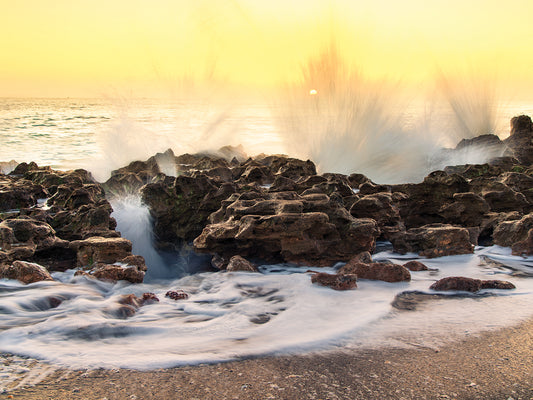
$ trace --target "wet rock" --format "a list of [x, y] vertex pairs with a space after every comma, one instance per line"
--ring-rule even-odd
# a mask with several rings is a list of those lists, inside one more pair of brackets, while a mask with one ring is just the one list
[[490, 209], [488, 204], [484, 198], [472, 192], [466, 192], [464, 193], [457, 193], [453, 195], [452, 202], [445, 204], [439, 211], [439, 213], [448, 224], [457, 225], [467, 227], [481, 226], [484, 217], [489, 211]]
[[445, 167], [444, 171], [449, 174], [458, 174], [468, 179], [473, 179], [482, 177], [485, 178], [490, 178], [497, 177], [503, 173], [504, 169], [496, 165], [489, 163], [485, 163], [483, 164], [470, 164], [450, 166]]
[[158, 302], [159, 302], [159, 298], [153, 293], [149, 292], [145, 292], [142, 296], [142, 300], [143, 304], [152, 304]]
[[351, 258], [350, 261], [354, 262], [367, 263], [367, 264], [372, 263], [372, 257], [370, 253], [371, 252], [366, 251], [364, 252], [362, 252]]
[[228, 264], [226, 268], [228, 272], [229, 271], [239, 271], [254, 272], [258, 272], [257, 268], [254, 265], [244, 258], [238, 255], [231, 257]]
[[143, 271], [139, 266], [119, 265], [114, 265], [98, 263], [89, 270], [87, 271], [77, 271], [75, 275], [84, 275], [93, 277], [100, 280], [114, 282], [124, 280], [133, 283], [142, 283], [143, 281], [146, 267]]
[[391, 304], [391, 306], [399, 310], [408, 311], [414, 311], [416, 310], [425, 303], [429, 301], [446, 299], [459, 298], [472, 297], [475, 295], [469, 294], [451, 294], [431, 293], [427, 293], [420, 291], [405, 291], [396, 295], [394, 299]]
[[363, 196], [352, 205], [350, 209], [350, 214], [356, 218], [371, 218], [376, 221], [381, 232], [381, 238], [389, 241], [391, 237], [399, 232], [404, 231], [405, 227], [402, 223], [399, 210], [394, 201], [391, 193], [384, 193], [382, 192]]
[[184, 300], [188, 299], [189, 295], [185, 292], [181, 290], [173, 290], [171, 291], [167, 291], [165, 295], [165, 297], [168, 297], [173, 300]]
[[437, 281], [430, 286], [430, 289], [440, 291], [447, 291], [454, 290], [459, 291], [476, 292], [482, 289], [513, 289], [516, 287], [511, 283], [506, 281], [494, 280], [482, 280], [464, 277], [447, 277]]
[[494, 245], [493, 237], [494, 229], [501, 223], [505, 221], [514, 221], [522, 219], [522, 214], [516, 211], [513, 212], [501, 213], [487, 213], [481, 224], [480, 229], [478, 240], [478, 244], [486, 246]]
[[25, 179], [19, 179], [9, 176], [0, 174], [0, 212], [10, 211], [11, 210], [31, 207], [36, 205], [38, 199], [44, 198], [48, 198], [48, 193], [41, 185], [37, 185], [30, 181]]
[[331, 288], [335, 290], [349, 290], [357, 288], [357, 276], [353, 274], [331, 274], [321, 272], [315, 273], [311, 276], [312, 283], [317, 283], [322, 286], [326, 286]]
[[481, 283], [481, 289], [503, 289], [507, 290], [516, 288], [516, 286], [510, 282], [506, 281], [498, 280], [482, 280]]
[[512, 253], [513, 255], [524, 256], [528, 256], [533, 255], [533, 229], [529, 229], [527, 237], [524, 240], [517, 242], [512, 245]]
[[446, 220], [442, 213], [443, 208], [457, 200], [453, 197], [458, 193], [465, 193], [471, 191], [470, 185], [465, 178], [457, 174], [450, 175], [443, 171], [435, 171], [428, 175], [422, 183], [416, 184], [393, 185], [393, 192], [400, 192], [407, 195], [399, 201], [399, 208], [401, 217], [407, 229], [420, 227], [426, 225], [436, 223], [444, 223]]
[[403, 265], [406, 268], [411, 271], [425, 271], [430, 269], [424, 264], [418, 261], [414, 260], [412, 260]]
[[70, 248], [77, 252], [77, 261], [78, 267], [82, 267], [91, 266], [98, 263], [111, 264], [122, 260], [131, 255], [132, 245], [129, 240], [122, 238], [111, 238], [93, 237], [88, 239], [70, 242]]
[[506, 247], [510, 247], [519, 242], [525, 241], [527, 239], [529, 230], [533, 228], [533, 213], [531, 213], [518, 220], [506, 221], [499, 223], [494, 230], [493, 236], [495, 244]]
[[521, 164], [529, 166], [529, 165], [533, 164], [533, 130], [530, 116], [522, 115], [511, 119], [511, 135], [506, 139], [504, 141], [508, 147], [512, 149], [514, 156]]
[[215, 181], [204, 175], [200, 175], [195, 178], [184, 176], [177, 177], [172, 185], [161, 182], [144, 186], [141, 192], [144, 203], [148, 205], [151, 214], [154, 219], [154, 232], [156, 241], [160, 247], [168, 247], [172, 248], [182, 243], [191, 241], [200, 234], [202, 230], [208, 222], [209, 215], [219, 209], [223, 200], [227, 199], [236, 189], [235, 185], [228, 183], [217, 186]]
[[194, 242], [195, 249], [200, 252], [216, 253], [226, 259], [236, 254], [271, 261], [281, 261], [320, 266], [332, 265], [336, 261], [347, 260], [355, 254], [374, 249], [376, 235], [380, 234], [376, 222], [370, 219], [357, 219], [352, 217], [343, 206], [324, 194], [301, 196], [294, 192], [282, 192], [248, 196], [238, 195], [231, 198], [233, 203], [224, 202], [221, 209], [210, 218], [214, 223], [207, 226]]
[[411, 276], [409, 270], [403, 266], [395, 264], [383, 263], [378, 263], [376, 262], [368, 264], [362, 263], [355, 260], [351, 260], [337, 272], [340, 274], [354, 274], [360, 279], [379, 280], [389, 282], [411, 281]]
[[52, 281], [53, 279], [47, 270], [42, 266], [38, 264], [21, 261], [14, 261], [12, 265], [6, 265], [0, 266], [0, 278], [18, 280], [23, 283], [27, 284], [42, 281]]
[[160, 301], [154, 293], [146, 292], [140, 297], [135, 296], [137, 295], [131, 294], [125, 295], [121, 295], [118, 301], [118, 304], [129, 305], [137, 309], [141, 307], [146, 304], [152, 304]]
[[359, 194], [364, 195], [387, 192], [391, 192], [391, 186], [387, 185], [383, 185], [375, 184], [369, 181], [362, 183], [359, 187]]
[[447, 291], [452, 290], [474, 292], [481, 290], [481, 280], [477, 279], [470, 278], [464, 277], [447, 277], [442, 279], [441, 279], [431, 285], [429, 289], [440, 291]]
[[404, 234], [399, 234], [391, 240], [395, 250], [402, 254], [409, 252], [415, 252], [422, 256], [430, 258], [440, 257], [449, 255], [466, 254], [473, 253], [474, 247], [470, 242], [470, 235], [468, 229], [444, 224], [433, 224], [417, 228], [410, 229]]

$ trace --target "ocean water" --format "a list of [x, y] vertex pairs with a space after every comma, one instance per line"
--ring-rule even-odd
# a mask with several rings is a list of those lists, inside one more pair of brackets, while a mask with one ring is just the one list
[[[477, 248], [475, 254], [423, 260], [433, 271], [412, 272], [412, 282], [393, 283], [359, 280], [357, 290], [338, 292], [312, 284], [306, 267], [298, 268], [288, 265], [261, 265], [259, 273], [198, 272], [198, 259], [186, 248], [179, 255], [158, 254], [151, 245], [151, 223], [148, 211], [137, 199], [118, 199], [113, 204], [119, 232], [133, 241], [134, 252], [145, 256], [149, 270], [144, 284], [134, 285], [123, 282], [113, 284], [75, 276], [73, 271], [53, 274], [55, 281], [26, 285], [7, 280], [0, 280], [0, 351], [30, 357], [73, 368], [120, 367], [143, 369], [228, 360], [260, 355], [296, 353], [336, 348], [395, 345], [437, 347], [456, 337], [517, 323], [533, 315], [533, 258], [510, 256], [510, 249], [497, 247]], [[96, 177], [103, 180], [110, 171], [134, 159], [144, 159], [169, 147], [177, 154], [187, 151], [212, 150], [227, 144], [242, 144], [249, 153], [298, 153], [298, 148], [288, 148], [280, 129], [278, 109], [270, 103], [218, 105], [196, 102], [142, 100], [132, 101], [60, 99], [1, 99], [0, 104], [0, 136], [2, 143], [1, 161], [35, 161], [39, 164], [62, 168], [90, 166]], [[438, 278], [457, 275], [486, 279], [504, 279], [514, 283], [518, 289], [510, 291], [487, 290], [465, 297], [455, 293], [422, 302], [415, 311], [398, 310], [391, 305], [398, 293], [415, 290], [430, 294], [429, 287]], [[120, 303], [121, 296], [133, 293], [138, 296], [145, 292], [155, 293], [161, 301], [141, 307], [131, 316]], [[509, 118], [520, 113], [533, 113], [531, 105], [515, 104], [502, 109], [498, 117], [502, 138], [506, 136]], [[389, 252], [374, 254], [374, 260], [389, 260], [400, 263], [419, 258], [414, 254], [400, 255]], [[187, 300], [175, 301], [165, 297], [167, 290], [184, 289], [190, 296]], [[408, 110], [409, 119], [416, 119], [417, 107]], [[53, 308], [51, 298], [61, 299], [59, 306]]]

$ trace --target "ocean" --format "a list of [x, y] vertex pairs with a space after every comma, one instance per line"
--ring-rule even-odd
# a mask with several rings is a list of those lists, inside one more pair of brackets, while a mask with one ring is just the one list
[[[133, 241], [134, 252], [145, 256], [149, 270], [144, 284], [133, 285], [125, 282], [109, 283], [74, 275], [74, 271], [53, 272], [54, 282], [41, 282], [25, 285], [15, 281], [0, 280], [0, 352], [36, 358], [56, 365], [77, 368], [118, 367], [144, 369], [229, 360], [261, 355], [288, 354], [335, 349], [383, 346], [422, 346], [437, 348], [449, 340], [519, 322], [533, 315], [533, 258], [512, 257], [509, 249], [496, 246], [476, 248], [475, 254], [423, 260], [433, 271], [412, 272], [412, 282], [392, 283], [360, 280], [358, 290], [338, 292], [311, 284], [308, 268], [288, 265], [261, 265], [259, 274], [239, 272], [202, 272], [195, 270], [193, 254], [185, 248], [178, 254], [161, 256], [151, 246], [151, 222], [148, 210], [137, 198], [117, 199], [112, 203], [120, 232]], [[75, 99], [0, 99], [0, 161], [33, 161], [60, 169], [87, 167], [100, 182], [106, 180], [112, 170], [171, 147], [177, 153], [215, 150], [224, 145], [242, 145], [248, 154], [283, 153], [314, 159], [322, 172], [363, 172], [375, 180], [421, 179], [435, 165], [422, 152], [448, 141], [451, 122], [450, 113], [440, 113], [431, 131], [439, 133], [426, 140], [418, 136], [397, 136], [409, 130], [423, 110], [418, 106], [409, 106], [400, 130], [359, 132], [347, 145], [347, 136], [337, 137], [328, 128], [318, 134], [312, 129], [288, 140], [283, 131], [294, 126], [295, 121], [279, 103], [220, 103], [155, 100]], [[486, 279], [510, 280], [518, 289], [510, 291], [487, 290], [475, 295], [459, 296], [455, 293], [423, 302], [413, 311], [401, 310], [392, 305], [396, 295], [405, 291], [429, 292], [430, 284], [441, 277], [458, 275]], [[121, 314], [119, 301], [121, 294], [139, 294], [153, 291], [161, 301], [144, 307], [127, 319]], [[495, 119], [496, 132], [503, 138], [507, 135], [510, 117], [522, 113], [533, 114], [533, 104], [511, 103], [501, 108]], [[385, 249], [374, 255], [374, 260], [402, 262], [420, 258], [415, 254], [400, 255]], [[182, 289], [190, 294], [189, 299], [177, 302], [164, 297], [167, 290]], [[51, 308], [48, 300], [51, 295], [65, 299], [58, 308]], [[311, 109], [313, 118], [324, 115], [314, 99]], [[420, 165], [408, 166], [406, 159], [415, 159], [414, 154], [422, 155]], [[391, 151], [400, 158], [398, 163], [383, 168], [391, 159]], [[372, 149], [377, 153], [389, 147], [382, 157], [368, 157]], [[310, 115], [293, 110], [300, 120]], [[349, 153], [347, 157], [340, 153], [344, 147]], [[351, 169], [361, 164], [364, 171]], [[392, 131], [396, 136], [387, 143]]]

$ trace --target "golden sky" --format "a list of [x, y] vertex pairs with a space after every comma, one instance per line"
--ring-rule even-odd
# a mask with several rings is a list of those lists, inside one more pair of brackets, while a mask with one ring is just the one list
[[518, 95], [533, 94], [533, 23], [533, 0], [496, 1], [492, 0], [330, 0], [186, 0], [0, 0], [0, 97], [21, 96], [62, 97], [99, 97], [103, 95], [148, 96], [172, 96], [194, 83], [208, 87], [228, 85], [262, 91], [297, 78], [306, 59], [316, 54], [334, 37], [344, 58], [373, 79], [392, 78], [415, 85], [432, 81], [436, 70], [443, 70], [448, 76], [465, 69], [499, 81]]

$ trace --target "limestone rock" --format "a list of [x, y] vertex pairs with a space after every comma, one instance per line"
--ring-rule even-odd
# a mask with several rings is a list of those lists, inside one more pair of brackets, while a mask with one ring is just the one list
[[409, 270], [403, 266], [395, 264], [373, 262], [368, 264], [362, 263], [355, 260], [351, 260], [339, 270], [339, 274], [354, 274], [360, 279], [379, 280], [389, 282], [411, 281], [411, 276]]
[[320, 272], [312, 275], [311, 278], [312, 283], [317, 283], [320, 285], [329, 287], [335, 290], [349, 290], [357, 288], [357, 276], [353, 274], [331, 274]]
[[10, 279], [14, 279], [26, 284], [42, 281], [52, 281], [53, 279], [47, 270], [42, 266], [38, 264], [21, 261], [14, 261], [12, 265], [6, 265], [0, 266], [0, 278]]
[[244, 258], [238, 255], [231, 257], [228, 264], [226, 268], [228, 272], [229, 271], [239, 271], [254, 272], [258, 272], [257, 268], [254, 265]]

